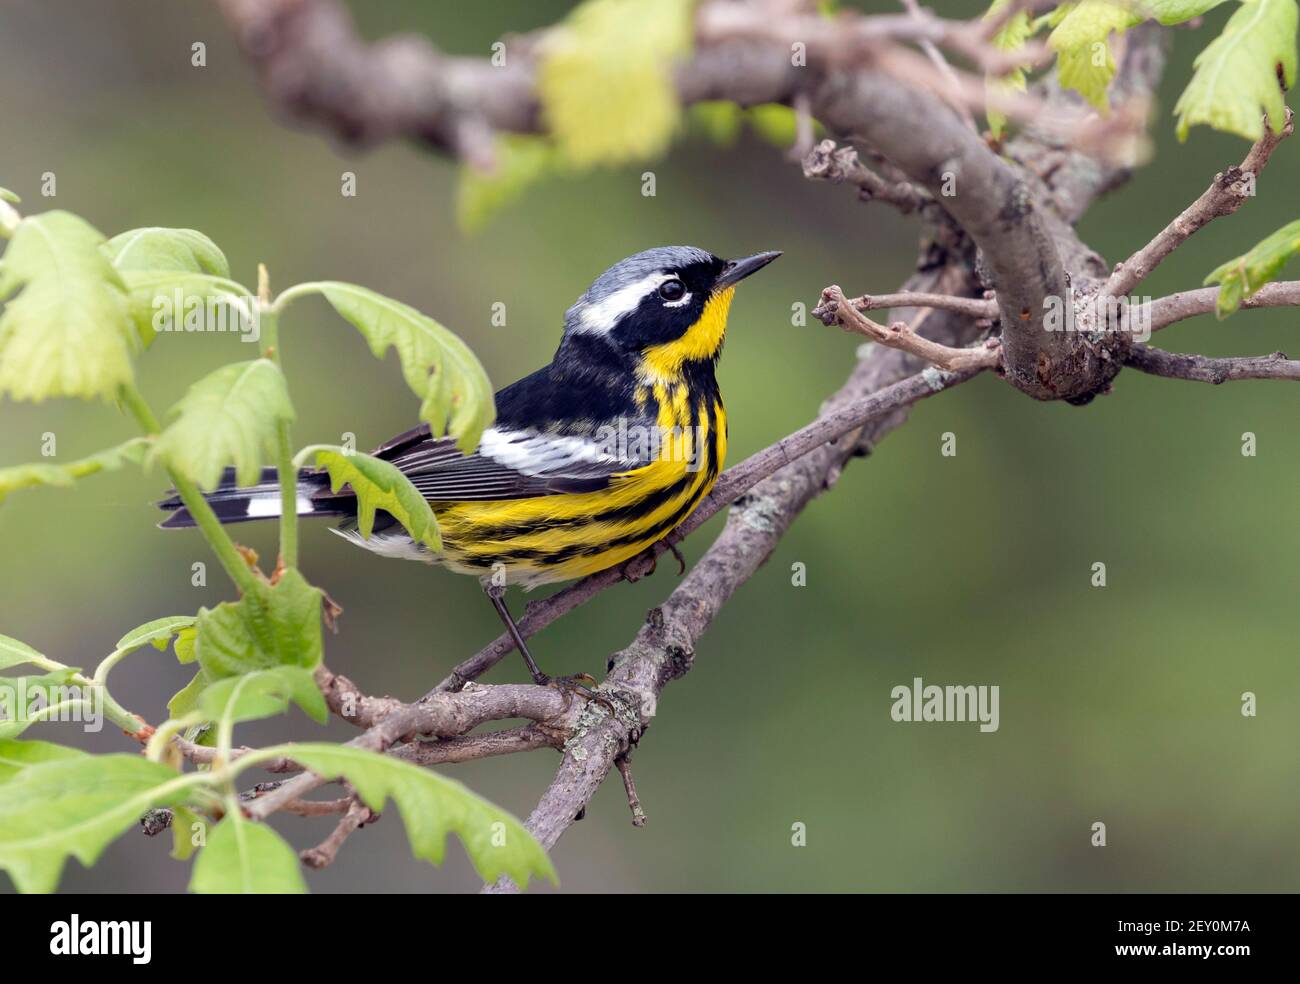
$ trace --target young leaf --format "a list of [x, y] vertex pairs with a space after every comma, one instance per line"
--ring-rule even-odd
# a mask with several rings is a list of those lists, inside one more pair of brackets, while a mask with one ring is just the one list
[[394, 517], [414, 539], [436, 552], [442, 549], [435, 516], [428, 502], [407, 477], [391, 463], [357, 452], [345, 452], [343, 448], [317, 445], [304, 449], [295, 460], [299, 462], [314, 452], [318, 467], [325, 467], [330, 475], [332, 491], [336, 492], [345, 484], [351, 485], [357, 497], [359, 530], [364, 538], [369, 538], [374, 525], [376, 509], [383, 509]]
[[196, 230], [180, 228], [146, 227], [121, 233], [106, 242], [102, 248], [117, 270], [150, 271], [173, 271], [211, 274], [217, 277], [228, 278], [231, 272], [226, 257], [211, 239]]
[[1222, 33], [1195, 58], [1195, 73], [1175, 106], [1178, 138], [1185, 141], [1191, 125], [1203, 124], [1256, 141], [1263, 137], [1265, 114], [1272, 132], [1280, 133], [1285, 123], [1285, 105], [1281, 88], [1294, 85], [1297, 67], [1296, 38], [1298, 13], [1296, 0], [1254, 0], [1242, 4], [1228, 21]]
[[231, 813], [213, 828], [195, 863], [189, 888], [191, 892], [209, 894], [304, 894], [308, 889], [302, 876], [297, 854], [283, 838], [267, 825], [248, 821], [237, 813]]
[[65, 396], [114, 400], [120, 386], [133, 380], [132, 356], [139, 347], [137, 335], [128, 317], [125, 285], [100, 248], [104, 237], [83, 220], [65, 211], [52, 211], [20, 221], [4, 255], [2, 296], [21, 284], [22, 292], [8, 301], [0, 318], [0, 394], [8, 393], [13, 399], [37, 401]]
[[76, 756], [27, 766], [5, 785], [0, 801], [0, 868], [7, 871], [20, 892], [50, 892], [56, 887], [66, 858], [72, 854], [86, 867], [93, 865], [110, 841], [138, 822], [140, 815], [149, 809], [176, 805], [184, 800], [190, 788], [203, 780], [198, 774], [181, 775], [166, 766], [133, 755], [119, 754], [99, 756]]
[[478, 232], [492, 215], [521, 196], [527, 188], [558, 170], [561, 159], [556, 147], [549, 139], [531, 135], [503, 134], [497, 138], [494, 150], [495, 170], [488, 174], [468, 164], [461, 166], [456, 201], [458, 225], [467, 232]]
[[505, 873], [523, 888], [534, 874], [557, 882], [556, 872], [544, 849], [516, 819], [472, 793], [460, 783], [409, 763], [357, 748], [313, 743], [293, 744], [293, 759], [325, 778], [345, 777], [368, 806], [379, 811], [389, 797], [397, 803], [415, 856], [439, 865], [443, 859], [447, 832], [457, 834], [478, 874], [489, 883]]
[[114, 649], [129, 651], [149, 643], [159, 650], [165, 650], [169, 642], [183, 630], [195, 624], [196, 616], [168, 616], [148, 622], [128, 632], [117, 643]]
[[1108, 38], [1111, 33], [1122, 34], [1128, 27], [1141, 22], [1143, 16], [1134, 12], [1133, 5], [1123, 0], [1082, 0], [1077, 5], [1073, 5], [1048, 36], [1047, 46], [1058, 53], [1058, 78], [1063, 87], [1077, 90], [1093, 105], [1104, 111], [1108, 106], [1106, 90], [1115, 72], [1115, 63], [1109, 48]]
[[256, 342], [260, 334], [256, 300], [245, 286], [226, 278], [193, 271], [126, 270], [121, 273], [128, 292], [128, 312], [145, 346], [151, 343], [160, 331], [210, 331], [240, 333], [241, 341]]
[[[994, 46], [1005, 51], [1016, 51], [1022, 49], [1035, 31], [1028, 11], [1021, 10], [1014, 13], [993, 37]], [[986, 101], [989, 95], [1025, 91], [1027, 87], [1027, 74], [1025, 67], [1017, 67], [1001, 77], [985, 75]], [[1007, 120], [1005, 115], [996, 108], [987, 107], [985, 113], [994, 139], [1000, 139], [1004, 132]], [[1010, 0], [995, 0], [984, 16], [985, 20], [995, 17], [1006, 7]]]
[[89, 720], [95, 709], [84, 705], [89, 698], [83, 687], [73, 683], [73, 677], [80, 671], [72, 667], [62, 667], [43, 674], [14, 677], [0, 676], [0, 711], [6, 715], [0, 722], [0, 739], [15, 739], [34, 723], [43, 719], [43, 712], [57, 705], [83, 705], [67, 709], [76, 714], [75, 720]]
[[0, 785], [12, 779], [23, 769], [40, 763], [84, 756], [87, 754], [79, 749], [42, 741], [23, 741], [7, 739], [0, 741]]
[[1273, 279], [1287, 261], [1300, 252], [1300, 219], [1284, 226], [1254, 246], [1246, 253], [1223, 264], [1210, 273], [1204, 281], [1205, 285], [1216, 283], [1221, 284], [1216, 303], [1216, 315], [1221, 321], [1237, 310], [1244, 299], [1248, 298]]
[[261, 719], [282, 713], [291, 699], [319, 724], [328, 721], [328, 709], [309, 669], [291, 666], [282, 666], [218, 680], [206, 688], [199, 699], [198, 708], [208, 720], [237, 722]]
[[28, 645], [20, 641], [4, 635], [0, 635], [0, 669], [31, 662], [46, 668], [50, 667], [52, 661]]
[[321, 592], [307, 583], [298, 570], [288, 569], [277, 584], [247, 595], [238, 602], [225, 602], [212, 609], [201, 609], [198, 616], [195, 649], [198, 662], [212, 681], [279, 666], [299, 666], [310, 670], [319, 665], [322, 653], [321, 626]]
[[408, 387], [422, 400], [420, 418], [429, 423], [435, 434], [448, 433], [457, 439], [461, 450], [469, 454], [477, 445], [481, 433], [495, 418], [492, 387], [482, 366], [465, 343], [439, 323], [411, 307], [357, 285], [333, 281], [302, 284], [290, 289], [292, 293], [320, 292], [338, 313], [362, 333], [376, 358], [382, 358], [390, 347], [396, 347]]
[[194, 842], [194, 824], [203, 823], [195, 813], [185, 806], [179, 805], [173, 808], [172, 828], [173, 846], [170, 856], [174, 859], [180, 861], [185, 861], [189, 859], [197, 846]]
[[1227, 0], [1143, 0], [1136, 8], [1146, 11], [1161, 24], [1168, 26], [1180, 24], [1202, 15]]
[[0, 469], [0, 503], [12, 492], [25, 488], [37, 486], [71, 486], [76, 479], [102, 471], [115, 471], [129, 463], [138, 464], [142, 462], [150, 442], [145, 438], [134, 438], [117, 446], [65, 464], [32, 463]]
[[538, 90], [547, 127], [570, 162], [579, 166], [622, 163], [655, 156], [666, 150], [678, 127], [681, 111], [671, 72], [672, 60], [690, 50], [693, 0], [586, 0], [540, 42], [542, 59], [538, 73]]
[[263, 358], [224, 366], [193, 385], [173, 409], [176, 419], [160, 435], [150, 453], [150, 460], [160, 458], [208, 491], [216, 487], [226, 464], [234, 463], [237, 480], [243, 486], [258, 482], [263, 455], [273, 457], [276, 452], [278, 423], [293, 420], [293, 412], [283, 374], [273, 361]]

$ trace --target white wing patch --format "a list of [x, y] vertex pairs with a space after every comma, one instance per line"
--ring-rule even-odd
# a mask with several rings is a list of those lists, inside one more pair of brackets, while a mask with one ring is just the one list
[[493, 427], [485, 431], [480, 442], [479, 453], [525, 475], [534, 476], [561, 474], [577, 466], [593, 464], [623, 465], [624, 461], [610, 452], [610, 448], [602, 441], [580, 436], [547, 434], [528, 431], [508, 431]]
[[636, 310], [643, 299], [665, 281], [673, 278], [672, 273], [656, 272], [619, 288], [595, 303], [583, 306], [573, 327], [581, 331], [603, 334], [612, 330], [624, 316]]

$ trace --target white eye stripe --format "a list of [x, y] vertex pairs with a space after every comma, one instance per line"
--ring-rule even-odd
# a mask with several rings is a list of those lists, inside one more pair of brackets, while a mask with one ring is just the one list
[[611, 331], [624, 316], [637, 309], [644, 298], [666, 281], [673, 278], [672, 274], [655, 273], [619, 288], [596, 303], [585, 306], [579, 314], [577, 326], [579, 330], [602, 334]]

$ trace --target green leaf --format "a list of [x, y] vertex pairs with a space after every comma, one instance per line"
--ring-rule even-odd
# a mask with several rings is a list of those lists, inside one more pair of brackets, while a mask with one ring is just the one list
[[130, 651], [150, 643], [159, 650], [165, 650], [173, 637], [177, 637], [183, 630], [196, 624], [196, 616], [168, 616], [148, 622], [128, 632], [117, 642], [115, 649], [122, 651]]
[[0, 669], [30, 662], [47, 667], [51, 661], [46, 657], [28, 645], [20, 641], [4, 635], [0, 635]]
[[723, 146], [732, 146], [739, 136], [744, 122], [744, 110], [733, 102], [721, 100], [708, 100], [695, 103], [687, 109], [688, 124], [694, 130], [698, 131], [713, 142]]
[[319, 724], [328, 721], [328, 708], [309, 668], [283, 666], [218, 680], [206, 688], [199, 699], [198, 708], [208, 720], [238, 722], [266, 718], [283, 712], [291, 699]]
[[420, 418], [429, 423], [435, 436], [445, 432], [456, 438], [460, 449], [468, 454], [476, 447], [482, 432], [495, 417], [492, 388], [484, 369], [465, 343], [438, 322], [409, 306], [362, 287], [348, 283], [328, 281], [298, 285], [292, 292], [320, 292], [339, 314], [361, 331], [376, 358], [382, 358], [390, 347], [397, 349], [406, 383], [421, 400]]
[[[73, 678], [80, 670], [72, 667], [63, 667], [43, 674], [14, 677], [0, 676], [0, 710], [5, 716], [0, 722], [0, 739], [15, 739], [34, 723], [46, 719], [42, 712], [65, 702], [83, 702], [90, 698], [82, 686], [74, 683]], [[74, 720], [89, 720], [95, 709], [83, 707], [75, 713]]]
[[1104, 111], [1108, 106], [1106, 91], [1116, 68], [1107, 40], [1111, 33], [1121, 34], [1129, 27], [1141, 22], [1145, 17], [1133, 11], [1133, 4], [1120, 0], [1082, 0], [1070, 9], [1054, 28], [1047, 41], [1049, 47], [1058, 53], [1058, 79], [1063, 87], [1078, 90], [1092, 105]]
[[128, 309], [131, 320], [144, 344], [149, 345], [159, 332], [219, 332], [238, 333], [242, 342], [256, 342], [260, 337], [260, 313], [255, 299], [245, 286], [223, 277], [192, 271], [125, 270], [121, 273], [128, 292]]
[[791, 146], [795, 142], [797, 131], [797, 115], [792, 107], [774, 103], [766, 103], [754, 106], [747, 111], [746, 118], [755, 133], [764, 140], [775, 145], [785, 147]]
[[115, 400], [119, 387], [133, 381], [132, 355], [139, 349], [139, 340], [127, 314], [125, 285], [100, 248], [104, 237], [83, 220], [65, 211], [52, 211], [20, 221], [5, 253], [0, 298], [21, 284], [22, 292], [8, 301], [0, 318], [0, 394], [8, 393], [15, 400], [39, 401], [52, 397]]
[[488, 174], [468, 164], [461, 166], [457, 194], [457, 219], [460, 227], [467, 232], [478, 232], [497, 211], [519, 198], [527, 188], [559, 170], [562, 159], [555, 145], [547, 138], [531, 135], [503, 134], [498, 136], [494, 147], [495, 169]]
[[1180, 24], [1202, 15], [1211, 9], [1227, 1], [1225, 0], [1142, 0], [1139, 8], [1146, 11], [1161, 24], [1168, 26]]
[[20, 892], [50, 892], [56, 887], [64, 864], [69, 854], [89, 868], [113, 839], [136, 824], [141, 814], [151, 808], [168, 807], [183, 802], [190, 788], [203, 780], [195, 774], [181, 775], [170, 768], [134, 755], [121, 754], [98, 756], [76, 756], [27, 766], [5, 785], [5, 794], [0, 797], [0, 868], [7, 871]]
[[247, 595], [237, 602], [225, 602], [212, 609], [201, 609], [198, 616], [195, 649], [197, 660], [213, 682], [223, 678], [281, 666], [298, 666], [311, 670], [320, 664], [322, 653], [321, 592], [307, 583], [297, 569], [286, 570], [278, 583]]
[[213, 679], [201, 668], [187, 685], [175, 694], [167, 703], [169, 717], [176, 718], [183, 717], [198, 709], [201, 695]]
[[189, 860], [197, 846], [194, 842], [194, 823], [206, 823], [187, 807], [179, 805], [173, 808], [172, 830], [173, 846], [170, 856], [175, 860], [184, 861]]
[[17, 194], [6, 188], [0, 188], [0, 200], [3, 200], [12, 204], [17, 204], [21, 203], [21, 198]]
[[315, 455], [317, 466], [329, 470], [332, 491], [336, 492], [346, 484], [352, 486], [357, 498], [359, 531], [364, 538], [369, 539], [374, 525], [376, 509], [383, 509], [395, 518], [417, 542], [422, 542], [435, 553], [442, 549], [435, 516], [428, 502], [407, 476], [392, 464], [369, 455], [333, 446], [314, 445], [304, 449], [294, 461], [299, 464], [311, 454]]
[[159, 458], [208, 491], [218, 486], [225, 465], [234, 463], [238, 484], [251, 485], [258, 481], [263, 457], [275, 457], [279, 424], [294, 417], [283, 373], [273, 362], [265, 358], [223, 366], [192, 386], [172, 410], [175, 420], [160, 435], [150, 453], [150, 461]]
[[544, 849], [515, 818], [477, 796], [460, 783], [400, 760], [352, 747], [313, 743], [293, 744], [291, 753], [294, 759], [326, 779], [345, 777], [366, 804], [378, 812], [390, 797], [398, 804], [415, 856], [439, 865], [443, 860], [446, 835], [450, 832], [459, 836], [474, 867], [486, 883], [504, 874], [525, 888], [533, 874], [557, 881], [555, 870]]
[[540, 42], [541, 62], [538, 71], [538, 89], [547, 130], [554, 135], [567, 160], [577, 166], [621, 163], [658, 156], [669, 146], [679, 124], [681, 111], [671, 71], [673, 59], [690, 51], [693, 0], [586, 0]]
[[211, 239], [196, 230], [180, 228], [148, 227], [124, 232], [114, 237], [101, 247], [117, 269], [139, 271], [180, 271], [211, 274], [225, 279], [230, 276], [229, 264], [224, 254]]
[[1288, 89], [1294, 84], [1297, 70], [1296, 37], [1298, 15], [1296, 0], [1253, 0], [1243, 3], [1226, 24], [1223, 32], [1196, 57], [1194, 75], [1175, 106], [1178, 138], [1185, 141], [1191, 125], [1204, 124], [1257, 142], [1264, 134], [1263, 116], [1267, 116], [1271, 131], [1279, 134], [1285, 125], [1285, 106], [1279, 76]]
[[[1005, 51], [1016, 51], [1023, 48], [1035, 30], [1028, 11], [1021, 10], [1016, 12], [993, 37], [994, 46]], [[1004, 94], [1016, 91], [1025, 92], [1027, 87], [1027, 75], [1025, 67], [1019, 66], [1001, 77], [985, 75], [986, 101], [990, 95]], [[1000, 139], [1005, 131], [1007, 120], [1005, 114], [995, 108], [986, 107], [986, 116], [994, 139]], [[1011, 0], [995, 0], [984, 16], [985, 20], [996, 17]]]
[[1216, 314], [1221, 321], [1238, 309], [1243, 300], [1250, 297], [1266, 284], [1273, 280], [1287, 261], [1300, 252], [1300, 219], [1282, 227], [1251, 248], [1248, 252], [1223, 264], [1210, 273], [1204, 281], [1205, 285], [1216, 283], [1221, 285], [1216, 302]]
[[76, 479], [104, 471], [115, 471], [127, 464], [141, 464], [151, 441], [142, 437], [129, 440], [120, 445], [65, 464], [33, 463], [0, 469], [0, 503], [13, 491], [36, 486], [71, 486]]
[[213, 828], [195, 863], [189, 889], [197, 894], [302, 894], [307, 892], [296, 851], [268, 825], [248, 821], [237, 813], [231, 813]]
[[10, 781], [22, 770], [30, 766], [46, 762], [86, 756], [85, 752], [71, 747], [43, 741], [22, 741], [10, 739], [0, 740], [0, 784]]
[[192, 627], [180, 629], [177, 633], [174, 648], [174, 652], [180, 664], [193, 663], [196, 657], [195, 650], [195, 643], [197, 632], [197, 628]]

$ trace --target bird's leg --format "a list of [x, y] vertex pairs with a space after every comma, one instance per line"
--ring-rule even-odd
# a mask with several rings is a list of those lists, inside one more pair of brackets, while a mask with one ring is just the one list
[[550, 683], [550, 678], [542, 672], [533, 658], [519, 629], [509, 611], [504, 598], [505, 587], [494, 584], [484, 585], [484, 591], [496, 610], [515, 646], [522, 656], [535, 683], [544, 686]]
[[510, 613], [504, 599], [505, 587], [493, 584], [484, 584], [484, 591], [496, 610], [515, 646], [525, 661], [535, 684], [542, 686], [555, 685], [566, 691], [575, 691], [604, 705], [614, 714], [615, 709], [609, 701], [584, 684], [596, 685], [597, 681], [587, 673], [569, 677], [553, 678], [542, 672], [530, 652], [521, 632]]

